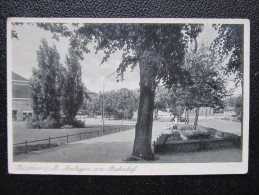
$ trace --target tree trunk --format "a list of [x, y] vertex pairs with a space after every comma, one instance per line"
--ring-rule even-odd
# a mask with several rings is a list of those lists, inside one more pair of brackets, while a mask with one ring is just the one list
[[185, 122], [186, 125], [187, 123], [187, 118], [186, 107], [185, 105], [184, 110]]
[[138, 113], [138, 117], [135, 132], [135, 138], [133, 150], [133, 156], [138, 157], [144, 159], [150, 159], [150, 160], [154, 158], [154, 155], [151, 148], [152, 129], [153, 121], [153, 115], [154, 99], [155, 93], [149, 89], [141, 87], [140, 90], [140, 99]]
[[194, 127], [195, 131], [198, 124], [199, 110], [201, 108], [197, 107], [195, 110], [195, 114]]
[[156, 108], [155, 111], [155, 120], [159, 119], [158, 118], [158, 108]]
[[179, 118], [179, 122], [180, 122], [181, 112], [181, 105], [179, 105], [179, 112], [178, 113], [179, 117], [177, 118]]
[[190, 109], [187, 109], [187, 123], [189, 126], [189, 117]]
[[150, 71], [144, 69], [147, 68], [140, 65], [140, 94], [139, 103], [138, 114], [137, 123], [135, 129], [135, 137], [132, 156], [135, 157], [147, 160], [153, 160], [154, 158], [154, 154], [151, 147], [152, 134], [153, 116], [154, 106], [155, 90], [156, 86], [155, 81], [155, 77], [151, 77]]

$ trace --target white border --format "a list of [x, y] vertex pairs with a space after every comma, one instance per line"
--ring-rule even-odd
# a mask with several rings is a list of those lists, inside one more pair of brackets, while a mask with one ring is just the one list
[[[166, 18], [8, 18], [7, 23], [7, 84], [8, 128], [8, 172], [12, 174], [45, 174], [68, 175], [193, 175], [216, 174], [245, 174], [248, 170], [248, 149], [249, 127], [249, 101], [250, 55], [250, 21], [247, 19], [210, 19]], [[244, 64], [243, 87], [243, 141], [242, 162], [230, 163], [155, 163], [78, 163], [37, 163], [17, 162], [13, 162], [13, 154], [12, 156], [13, 147], [12, 136], [13, 138], [12, 125], [12, 82], [11, 80], [12, 64], [11, 23], [14, 22], [34, 22], [57, 23], [120, 23], [185, 23], [232, 24], [244, 24]], [[129, 171], [122, 171], [118, 172], [108, 171], [110, 166], [129, 168], [133, 169], [137, 166], [136, 170], [133, 173]], [[20, 169], [19, 166], [30, 167], [36, 170], [32, 170]], [[74, 167], [74, 171], [67, 171], [66, 166]], [[104, 168], [106, 171], [98, 171], [99, 168]]]

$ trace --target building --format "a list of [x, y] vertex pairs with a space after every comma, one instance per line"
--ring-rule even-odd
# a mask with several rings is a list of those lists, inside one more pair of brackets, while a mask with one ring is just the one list
[[[31, 96], [32, 92], [29, 84], [29, 80], [13, 72], [12, 73], [12, 117], [14, 121], [24, 121], [31, 118], [33, 114]], [[85, 101], [91, 101], [97, 94], [85, 88]]]
[[33, 113], [31, 105], [31, 89], [29, 85], [29, 80], [28, 80], [21, 76], [13, 72], [12, 73], [12, 116], [13, 120], [18, 121], [23, 121], [32, 117], [32, 113]]

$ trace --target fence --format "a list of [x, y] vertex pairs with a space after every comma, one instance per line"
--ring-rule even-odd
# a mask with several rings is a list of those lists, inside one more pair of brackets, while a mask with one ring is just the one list
[[[14, 154], [27, 153], [31, 151], [34, 151], [52, 147], [57, 146], [63, 143], [69, 143], [82, 140], [101, 136], [128, 130], [134, 128], [135, 126], [136, 125], [131, 125], [129, 126], [122, 126], [114, 128], [101, 130], [97, 131], [85, 132], [74, 134], [69, 134], [62, 136], [53, 137], [49, 137], [45, 139], [29, 141], [25, 140], [24, 142], [13, 144], [14, 148]], [[54, 139], [55, 140], [57, 141], [55, 143]], [[61, 140], [59, 141], [56, 140]]]

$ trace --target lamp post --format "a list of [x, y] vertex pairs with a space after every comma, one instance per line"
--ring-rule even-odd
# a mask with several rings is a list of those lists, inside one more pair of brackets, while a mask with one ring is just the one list
[[102, 100], [102, 131], [104, 134], [104, 93], [105, 85], [112, 75], [118, 71], [115, 71], [113, 72], [104, 78], [103, 83], [103, 88], [102, 95], [103, 93]]

